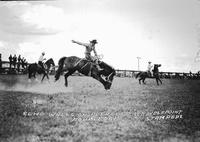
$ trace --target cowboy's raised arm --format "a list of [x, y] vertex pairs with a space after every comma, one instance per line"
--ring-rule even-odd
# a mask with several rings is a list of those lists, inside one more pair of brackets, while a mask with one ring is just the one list
[[72, 42], [83, 46], [89, 46], [87, 45], [89, 44], [80, 42], [73, 40], [72, 40]]

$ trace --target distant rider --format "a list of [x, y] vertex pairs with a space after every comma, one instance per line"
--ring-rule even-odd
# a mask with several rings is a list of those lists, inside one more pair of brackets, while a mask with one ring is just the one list
[[42, 53], [39, 58], [38, 63], [42, 68], [44, 71], [44, 68], [43, 61], [47, 59], [45, 57], [44, 59], [45, 53], [46, 52], [42, 52]]
[[[86, 47], [85, 54], [85, 58], [90, 61], [94, 62], [96, 65], [98, 70], [101, 71], [104, 69], [101, 69], [98, 63], [98, 60], [96, 58], [94, 58], [98, 56], [97, 51], [96, 53], [95, 45], [98, 43], [97, 40], [93, 39], [95, 40], [90, 41], [90, 43], [84, 43], [73, 40], [72, 41], [72, 42]], [[92, 50], [94, 53], [95, 57], [94, 57], [91, 55]]]
[[147, 73], [148, 73], [151, 78], [153, 75], [152, 71], [153, 65], [152, 66], [150, 61], [148, 62]]

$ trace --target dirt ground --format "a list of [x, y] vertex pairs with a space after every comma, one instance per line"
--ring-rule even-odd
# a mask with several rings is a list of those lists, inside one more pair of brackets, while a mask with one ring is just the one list
[[79, 77], [75, 76], [69, 77], [69, 88], [64, 87], [64, 80], [63, 76], [58, 82], [53, 82], [53, 76], [51, 76], [50, 81], [45, 81], [42, 83], [36, 81], [28, 82], [27, 76], [14, 76], [0, 75], [0, 141], [3, 142], [141, 142], [154, 142], [158, 141], [165, 142], [191, 142], [189, 141], [200, 142], [200, 80], [186, 80], [164, 79], [162, 86], [157, 86], [155, 80], [151, 79], [146, 79], [147, 85], [139, 85], [138, 80], [131, 78], [115, 78], [112, 86], [109, 91], [104, 90], [103, 86], [97, 81], [88, 77]]

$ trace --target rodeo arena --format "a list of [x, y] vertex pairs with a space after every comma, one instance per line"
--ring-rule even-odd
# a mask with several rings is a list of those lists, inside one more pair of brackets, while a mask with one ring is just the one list
[[[28, 74], [27, 69], [27, 68], [30, 63], [27, 62], [25, 58], [21, 59], [21, 56], [20, 58], [18, 57], [17, 59], [16, 55], [14, 56], [12, 58], [12, 56], [8, 58], [10, 60], [6, 61], [2, 61], [1, 58], [0, 59], [0, 74], [3, 75], [23, 75]], [[200, 71], [196, 72], [198, 73], [192, 73], [191, 71], [189, 72], [159, 72], [159, 75], [161, 79], [194, 79], [199, 80], [200, 78]], [[140, 70], [124, 70], [116, 69], [116, 76], [119, 77], [124, 77], [135, 78], [137, 74], [141, 72]], [[55, 68], [51, 68], [49, 74], [53, 75], [54, 74], [56, 69]], [[83, 75], [77, 72], [72, 75], [76, 75], [80, 76]], [[0, 53], [0, 57], [3, 56]], [[152, 78], [154, 77], [149, 77]]]
[[[196, 142], [200, 141], [200, 102], [199, 96], [200, 92], [200, 72], [195, 73], [189, 72], [159, 72], [158, 67], [162, 65], [154, 65], [153, 73], [150, 77], [146, 71], [134, 70], [125, 70], [115, 69], [106, 63], [104, 63], [102, 59], [98, 59], [98, 63], [102, 70], [97, 69], [95, 64], [90, 61], [73, 56], [69, 57], [63, 57], [55, 64], [52, 58], [44, 62], [44, 72], [37, 63], [28, 63], [25, 57], [10, 55], [7, 61], [0, 60], [0, 142], [99, 142], [179, 142]], [[74, 63], [75, 60], [74, 69], [67, 65]], [[39, 68], [34, 72], [32, 68]]]

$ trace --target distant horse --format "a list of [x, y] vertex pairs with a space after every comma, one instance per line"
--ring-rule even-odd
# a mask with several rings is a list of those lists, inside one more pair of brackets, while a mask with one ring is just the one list
[[162, 81], [160, 80], [159, 73], [159, 69], [158, 68], [162, 65], [160, 64], [154, 64], [154, 69], [151, 71], [153, 71], [153, 75], [154, 76], [150, 77], [148, 72], [139, 72], [136, 76], [136, 80], [139, 76], [139, 84], [141, 84], [141, 79], [144, 85], [146, 83], [144, 82], [146, 78], [155, 78], [158, 86], [160, 81], [160, 84], [162, 84]]
[[36, 78], [36, 73], [41, 74], [43, 74], [42, 80], [40, 81], [44, 81], [43, 80], [46, 75], [47, 79], [49, 79], [49, 75], [48, 77], [50, 66], [51, 68], [51, 64], [54, 68], [55, 66], [55, 64], [53, 59], [51, 58], [44, 63], [44, 68], [46, 69], [42, 69], [42, 68], [39, 64], [35, 63], [29, 65], [28, 68], [28, 76], [30, 80], [32, 76], [35, 78]]
[[[56, 72], [55, 79], [56, 82], [59, 78], [62, 72], [67, 72], [64, 74], [65, 80], [65, 85], [67, 88], [68, 84], [67, 78], [71, 75], [76, 71], [83, 74], [87, 76], [90, 76], [101, 82], [106, 90], [110, 89], [110, 88], [112, 84], [113, 78], [116, 73], [114, 69], [115, 68], [113, 68], [107, 64], [101, 61], [99, 61], [99, 65], [103, 70], [99, 72], [95, 64], [92, 62], [85, 59], [82, 59], [75, 56], [72, 56], [68, 57], [63, 57], [59, 60], [58, 64], [58, 68]], [[103, 79], [101, 75], [105, 76], [105, 80]]]

